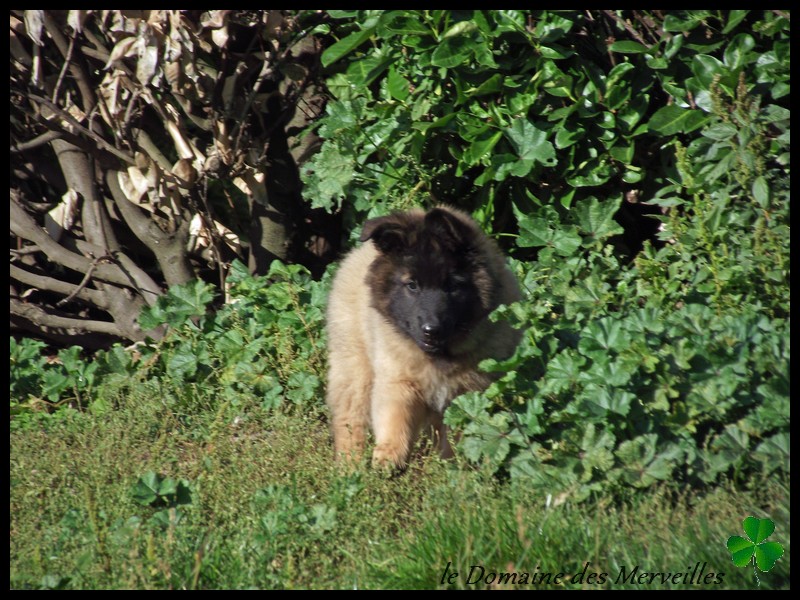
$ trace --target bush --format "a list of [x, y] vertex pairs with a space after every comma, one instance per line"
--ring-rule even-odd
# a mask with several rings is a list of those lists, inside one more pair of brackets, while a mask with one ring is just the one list
[[[446, 202], [472, 211], [484, 228], [503, 240], [525, 291], [525, 300], [497, 312], [525, 329], [524, 340], [512, 359], [483, 365], [503, 375], [484, 393], [461, 396], [446, 413], [447, 423], [462, 433], [461, 450], [467, 458], [507, 477], [529, 480], [552, 494], [581, 499], [595, 492], [645, 488], [664, 480], [703, 486], [728, 477], [754, 486], [759, 476], [789, 472], [789, 19], [779, 11], [330, 11], [309, 33], [329, 40], [321, 57], [332, 99], [314, 127], [324, 143], [303, 169], [304, 197], [313, 207], [341, 212], [347, 233], [366, 217], [419, 204]], [[251, 277], [241, 263], [234, 263], [228, 280], [234, 302], [211, 314], [212, 287], [198, 282], [175, 288], [142, 313], [142, 328], [171, 327], [163, 341], [140, 344], [134, 357], [118, 346], [98, 357], [96, 370], [73, 380], [66, 362], [78, 359], [73, 349], [54, 364], [43, 364], [30, 344], [12, 345], [12, 409], [30, 412], [31, 399], [74, 397], [80, 406], [92, 406], [92, 384], [102, 372], [171, 382], [181, 397], [168, 399], [191, 411], [251, 396], [267, 410], [282, 404], [322, 407], [324, 300], [328, 278], [315, 282], [302, 267], [273, 262], [266, 279]]]
[[528, 294], [524, 301], [503, 311], [528, 331], [516, 356], [502, 364], [488, 360], [485, 368], [508, 372], [484, 394], [472, 393], [455, 400], [446, 422], [463, 432], [462, 450], [468, 458], [519, 478], [530, 478], [550, 491], [582, 498], [596, 490], [649, 486], [658, 481], [710, 483], [727, 474], [743, 480], [756, 473], [788, 472], [789, 260], [788, 18], [775, 11], [649, 11], [340, 11], [333, 13], [339, 38], [321, 57], [333, 72], [328, 85], [335, 98], [317, 129], [326, 142], [305, 171], [306, 193], [319, 206], [342, 209], [350, 220], [423, 201], [421, 195], [470, 208], [487, 229], [510, 232], [516, 239], [517, 270]]
[[[140, 320], [146, 329], [168, 325], [168, 334], [161, 341], [147, 340], [127, 350], [118, 344], [107, 351], [97, 353], [92, 361], [77, 361], [78, 346], [59, 352], [58, 359], [49, 364], [42, 358], [37, 358], [42, 343], [26, 340], [19, 344], [12, 339], [11, 390], [12, 413], [24, 415], [14, 426], [24, 426], [34, 413], [68, 401], [77, 407], [97, 411], [111, 408], [107, 389], [128, 387], [144, 380], [163, 391], [165, 403], [172, 405], [179, 413], [193, 415], [210, 409], [212, 413], [226, 403], [237, 405], [250, 398], [265, 410], [278, 409], [286, 399], [292, 405], [310, 405], [314, 398], [320, 397], [323, 374], [323, 303], [329, 280], [313, 281], [307, 270], [298, 265], [285, 265], [275, 260], [266, 277], [251, 276], [241, 262], [233, 262], [229, 278], [231, 302], [214, 312], [208, 309], [214, 298], [213, 287], [199, 281], [171, 288], [153, 307], [143, 311]], [[106, 387], [91, 385], [102, 380]]]

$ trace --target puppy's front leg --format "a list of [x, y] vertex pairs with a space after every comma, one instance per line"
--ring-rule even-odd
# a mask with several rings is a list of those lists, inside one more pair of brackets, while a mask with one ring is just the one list
[[452, 447], [448, 438], [449, 431], [448, 427], [444, 424], [442, 415], [435, 413], [431, 419], [432, 436], [435, 446], [439, 451], [441, 458], [446, 459], [451, 459], [454, 455]]
[[371, 415], [376, 444], [373, 454], [372, 462], [374, 467], [405, 468], [413, 444], [416, 439], [421, 420], [426, 412], [418, 390], [409, 381], [385, 380], [375, 382], [372, 392]]

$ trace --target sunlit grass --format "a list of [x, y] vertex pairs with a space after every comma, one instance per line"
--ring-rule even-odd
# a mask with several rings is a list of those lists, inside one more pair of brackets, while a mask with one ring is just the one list
[[[10, 574], [12, 587], [121, 588], [452, 588], [498, 587], [528, 589], [561, 588], [721, 589], [757, 587], [753, 570], [735, 568], [725, 547], [728, 536], [741, 533], [741, 519], [751, 514], [770, 517], [777, 524], [773, 538], [787, 551], [771, 572], [758, 574], [762, 588], [789, 588], [789, 494], [787, 485], [772, 481], [753, 492], [722, 488], [699, 495], [681, 494], [670, 488], [633, 494], [627, 502], [602, 497], [576, 506], [568, 501], [558, 506], [520, 484], [500, 483], [462, 465], [430, 458], [417, 460], [405, 474], [389, 479], [362, 467], [347, 472], [332, 464], [330, 440], [322, 413], [265, 413], [250, 399], [218, 404], [215, 410], [181, 414], [153, 384], [146, 383], [125, 398], [123, 407], [99, 416], [76, 414], [55, 421], [45, 428], [32, 427], [11, 433], [10, 490]], [[193, 496], [180, 521], [164, 528], [149, 521], [157, 509], [135, 503], [131, 489], [147, 470], [190, 481]], [[686, 573], [674, 583], [629, 583], [632, 569], [637, 573]], [[721, 584], [688, 582], [697, 564], [721, 577]]]

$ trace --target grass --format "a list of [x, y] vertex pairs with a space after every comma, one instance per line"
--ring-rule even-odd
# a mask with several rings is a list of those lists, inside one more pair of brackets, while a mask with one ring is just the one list
[[[10, 471], [10, 575], [12, 588], [416, 588], [495, 588], [754, 589], [758, 585], [752, 568], [735, 568], [724, 545], [729, 535], [741, 534], [741, 520], [751, 514], [770, 517], [777, 525], [771, 541], [780, 541], [786, 552], [771, 572], [758, 574], [761, 589], [789, 588], [789, 482], [770, 481], [752, 492], [723, 487], [698, 496], [667, 487], [633, 496], [627, 501], [598, 498], [584, 504], [547, 505], [547, 499], [523, 486], [499, 482], [459, 463], [419, 458], [403, 476], [387, 479], [365, 468], [344, 472], [331, 463], [331, 444], [321, 412], [264, 412], [249, 398], [217, 403], [211, 397], [191, 398], [192, 390], [165, 390], [152, 381], [135, 387], [117, 391], [111, 402], [119, 407], [99, 415], [70, 411], [12, 431]], [[187, 481], [192, 491], [191, 502], [178, 508], [137, 504], [132, 489], [148, 470]], [[636, 581], [644, 573], [682, 573], [673, 582], [633, 583], [629, 577], [634, 568]], [[695, 564], [719, 576], [720, 583], [689, 583]]]

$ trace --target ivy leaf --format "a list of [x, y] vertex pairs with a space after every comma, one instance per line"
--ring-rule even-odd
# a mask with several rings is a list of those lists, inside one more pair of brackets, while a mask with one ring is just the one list
[[608, 471], [614, 465], [614, 457], [611, 451], [614, 445], [614, 436], [607, 429], [603, 428], [598, 432], [594, 424], [589, 422], [580, 445], [583, 451], [582, 460], [585, 474], [584, 479], [586, 482], [591, 477], [592, 468], [602, 472]]
[[620, 234], [624, 232], [623, 228], [614, 220], [614, 216], [618, 208], [618, 203], [612, 202], [608, 202], [600, 203], [596, 198], [592, 197], [576, 205], [575, 212], [578, 219], [578, 223], [583, 232], [590, 234], [595, 241], [601, 240], [613, 235]]
[[490, 463], [496, 466], [500, 465], [509, 453], [511, 441], [521, 443], [522, 434], [515, 430], [509, 431], [508, 417], [504, 414], [498, 413], [488, 418], [484, 418], [477, 422], [469, 423], [464, 429], [466, 436], [462, 443], [464, 453], [470, 460], [478, 461], [482, 455], [489, 459]]
[[161, 482], [161, 477], [151, 470], [139, 478], [133, 490], [133, 497], [136, 502], [144, 506], [148, 506], [155, 502], [158, 497], [158, 493]]
[[578, 345], [579, 351], [583, 354], [589, 356], [595, 351], [600, 351], [604, 354], [613, 351], [619, 351], [627, 347], [630, 341], [630, 335], [625, 333], [619, 320], [611, 317], [605, 317], [599, 320], [592, 321], [581, 334], [581, 339]]
[[345, 188], [352, 181], [355, 169], [355, 163], [352, 156], [342, 151], [332, 144], [325, 144], [320, 151], [308, 165], [314, 171], [306, 174], [306, 182], [312, 192], [308, 195], [313, 198], [312, 203], [313, 208], [323, 208], [327, 210], [333, 210], [334, 204], [338, 207], [345, 195]]
[[552, 167], [556, 162], [555, 148], [552, 143], [547, 140], [547, 133], [536, 128], [528, 119], [523, 117], [515, 120], [510, 127], [506, 128], [504, 132], [521, 161], [533, 160]]
[[182, 325], [192, 317], [204, 315], [206, 307], [214, 297], [211, 286], [199, 280], [195, 280], [185, 284], [171, 287], [165, 295], [158, 298], [155, 305], [143, 309], [139, 319], [139, 323], [143, 330], [150, 330], [164, 323], [176, 328]]
[[604, 410], [616, 413], [620, 415], [625, 416], [629, 413], [631, 404], [635, 400], [636, 396], [624, 390], [616, 389], [609, 390], [605, 387], [597, 389], [597, 394], [593, 397], [591, 401]]
[[297, 404], [301, 405], [309, 401], [314, 397], [320, 382], [318, 377], [311, 373], [295, 372], [290, 375], [287, 384], [288, 390], [286, 394], [287, 398]]
[[545, 246], [553, 248], [558, 255], [565, 256], [571, 256], [581, 245], [582, 239], [574, 226], [564, 227], [557, 223], [553, 224], [548, 220], [538, 217], [531, 217], [520, 212], [515, 207], [520, 229], [520, 234], [516, 244], [522, 247], [532, 247]]
[[470, 392], [455, 399], [445, 414], [445, 422], [449, 425], [456, 425], [459, 421], [455, 417], [463, 417], [462, 421], [476, 420], [480, 417], [486, 414], [487, 409], [490, 407], [490, 402], [486, 399], [485, 395], [477, 392]]
[[167, 365], [167, 369], [170, 375], [180, 380], [185, 380], [194, 376], [197, 371], [198, 365], [198, 361], [193, 349], [189, 343], [182, 343], [175, 349], [175, 353], [169, 358]]
[[518, 215], [520, 230], [520, 235], [516, 243], [521, 247], [533, 247], [546, 246], [553, 232], [545, 219], [529, 217], [526, 215]]
[[60, 396], [61, 392], [68, 388], [71, 380], [64, 374], [58, 371], [47, 371], [42, 375], [43, 385], [42, 392], [49, 400], [54, 402], [57, 401]]
[[553, 358], [549, 363], [547, 369], [547, 375], [543, 392], [552, 392], [557, 393], [576, 384], [582, 368], [586, 361], [584, 357], [577, 354], [570, 349], [566, 349]]

